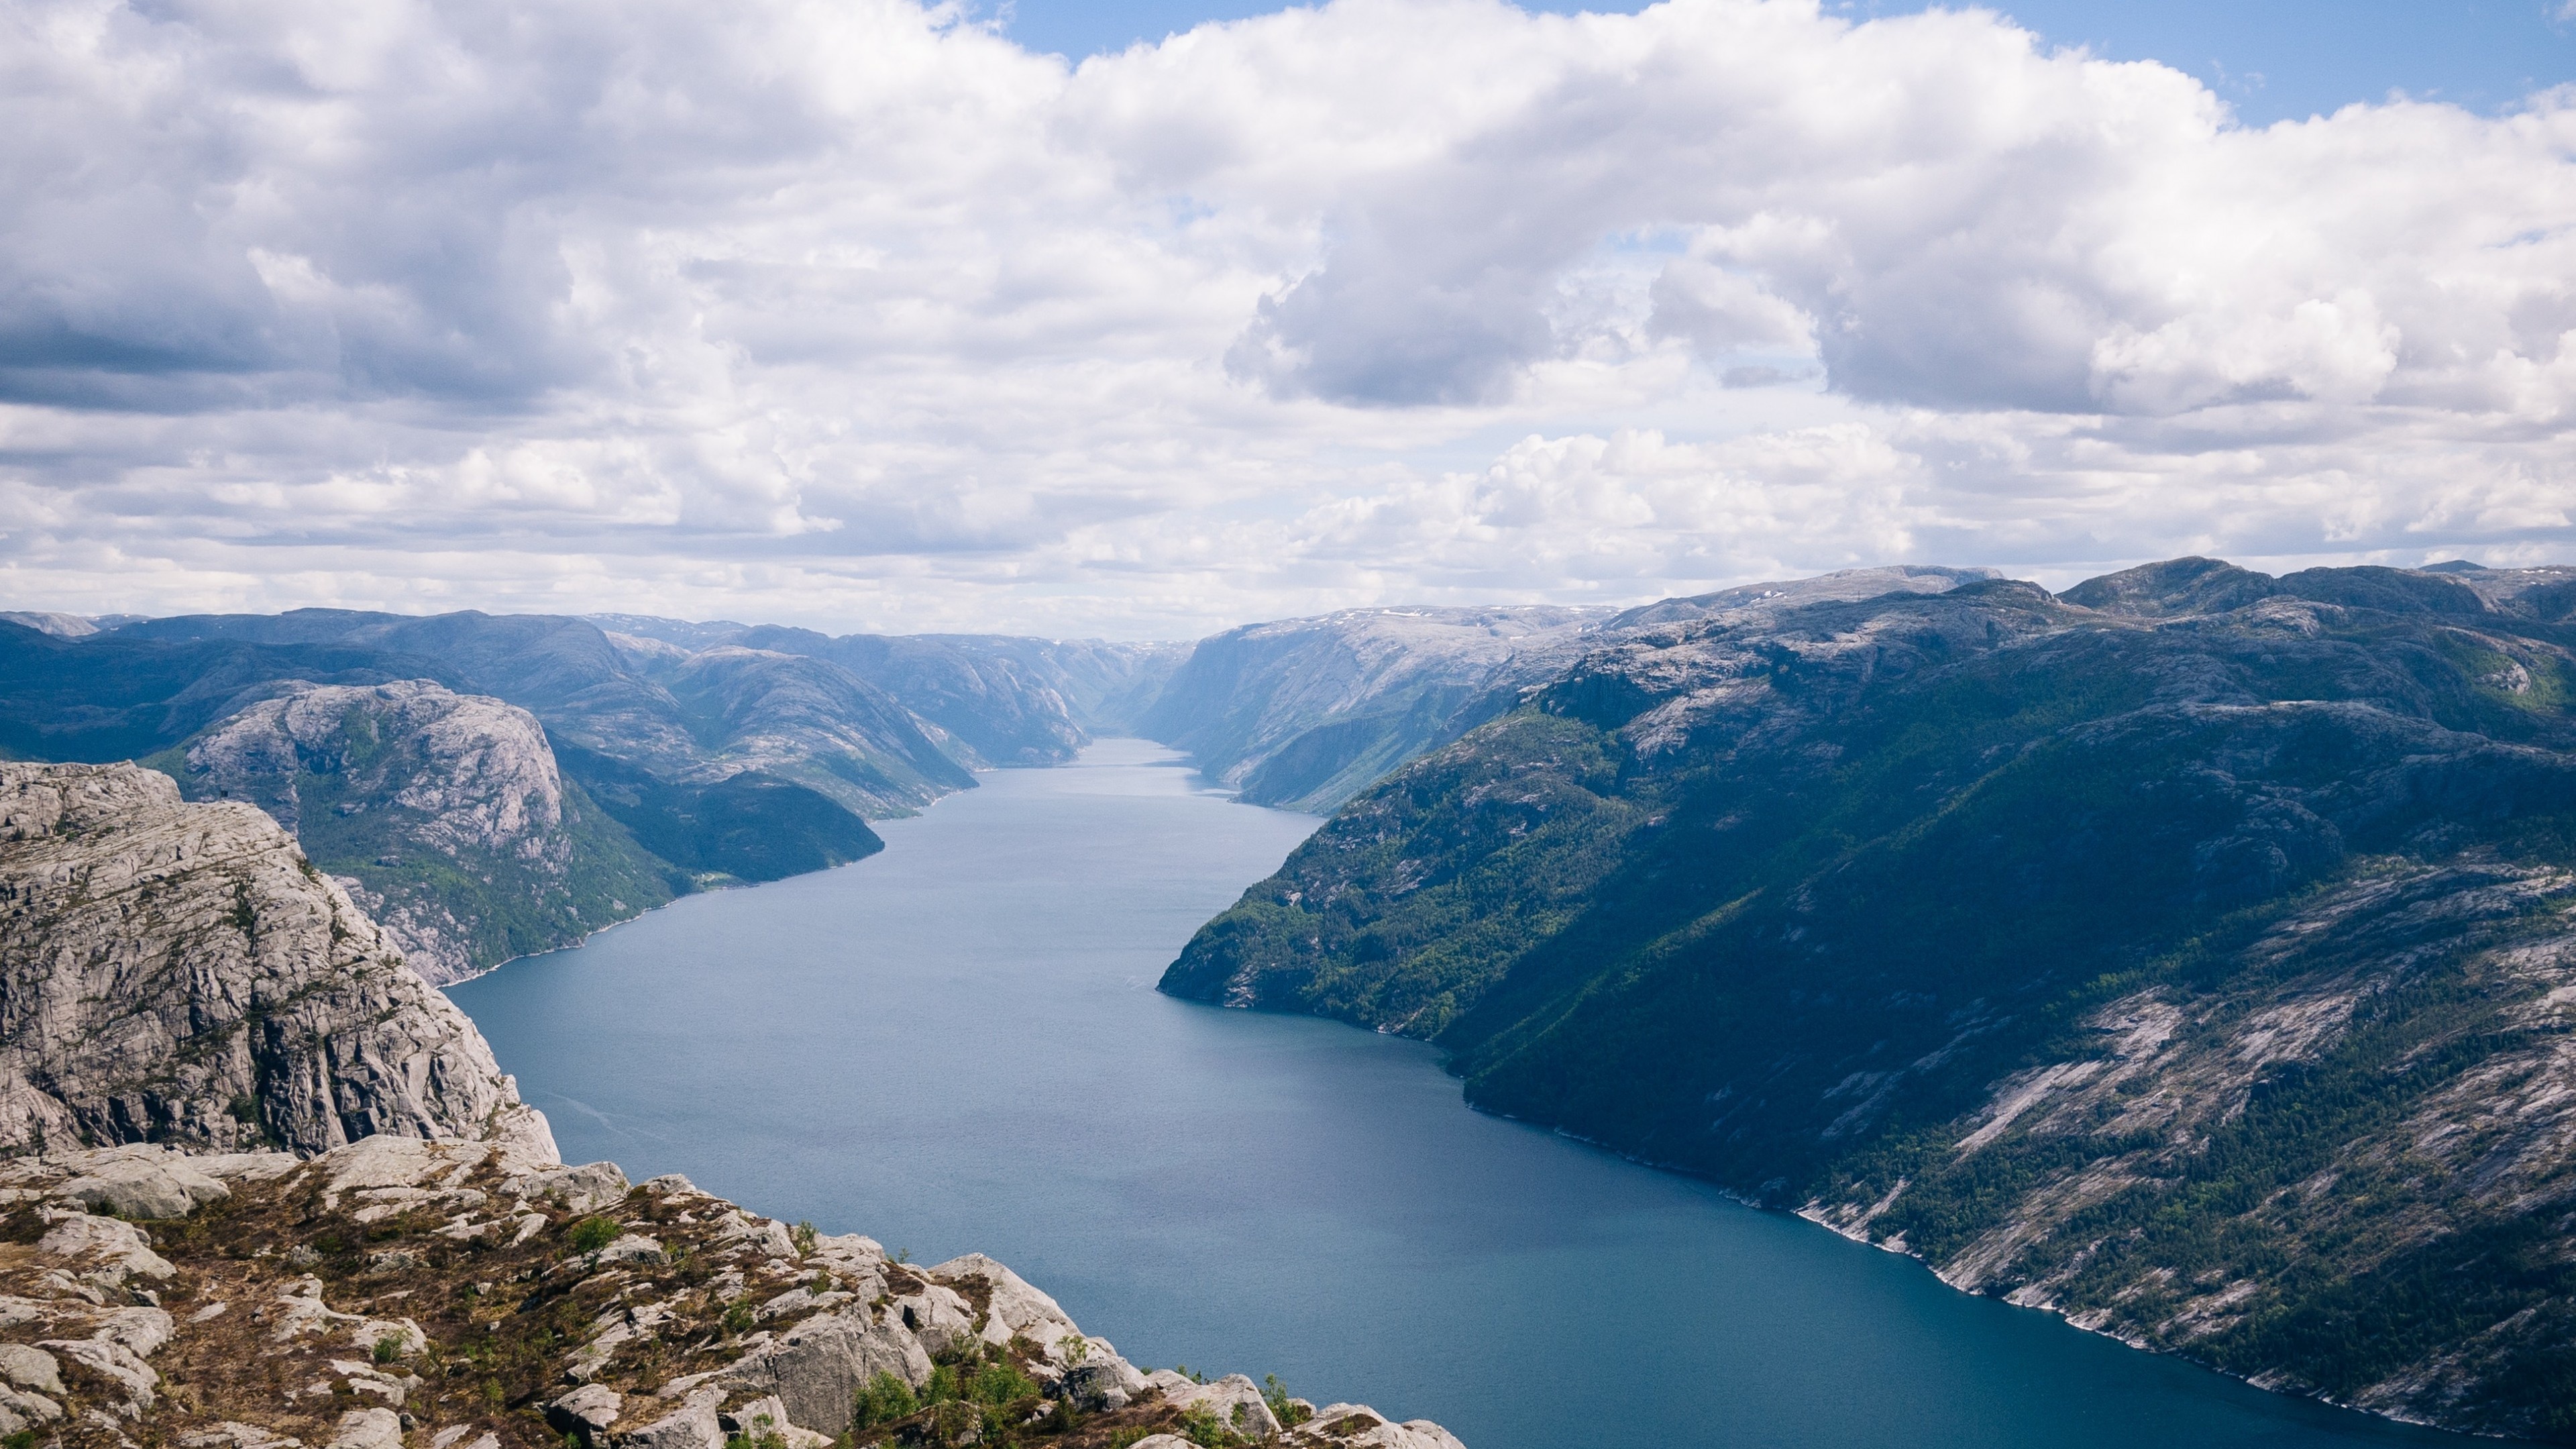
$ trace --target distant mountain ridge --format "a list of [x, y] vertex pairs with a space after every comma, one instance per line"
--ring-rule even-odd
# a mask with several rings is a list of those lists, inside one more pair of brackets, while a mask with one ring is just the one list
[[2576, 845], [2576, 569], [2319, 569], [2277, 577], [2189, 558], [2086, 581], [2060, 596], [2008, 579], [1951, 580], [1939, 590], [1640, 612], [1478, 726], [1356, 795], [1271, 878], [1203, 928], [1162, 979], [1163, 991], [1227, 1005], [1322, 1014], [1435, 1042], [1477, 1106], [1571, 1131], [1928, 1260], [1949, 1280], [2295, 1391], [2474, 1431], [2576, 1441]]
[[130, 621], [27, 616], [45, 628], [0, 620], [0, 754], [81, 762], [141, 757], [179, 778], [192, 797], [257, 800], [300, 833], [311, 855], [384, 916], [386, 929], [432, 980], [457, 980], [517, 954], [558, 946], [704, 884], [768, 879], [854, 860], [882, 847], [865, 820], [905, 814], [973, 783], [976, 768], [1066, 761], [1090, 738], [1075, 718], [1117, 720], [1177, 662], [1178, 648], [971, 637], [876, 638], [612, 616], [637, 634], [566, 616], [409, 615], [314, 608], [277, 615], [201, 615]]
[[1905, 592], [1936, 592], [1987, 577], [1989, 571], [1906, 565], [1841, 571], [1799, 580], [1759, 583], [1625, 610], [1545, 606], [1381, 607], [1247, 625], [1201, 640], [1136, 724], [1141, 734], [1192, 752], [1204, 773], [1257, 804], [1327, 813], [1403, 763], [1512, 708], [1591, 649], [1643, 628], [1737, 611]]

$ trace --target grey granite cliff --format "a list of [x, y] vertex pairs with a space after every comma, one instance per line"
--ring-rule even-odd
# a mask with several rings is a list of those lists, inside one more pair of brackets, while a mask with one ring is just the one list
[[235, 1150], [270, 1144], [315, 1153], [375, 1134], [503, 1139], [546, 1158], [555, 1150], [543, 1116], [521, 1103], [470, 1020], [408, 968], [380, 930], [269, 815], [243, 803], [186, 804], [169, 777], [129, 764], [98, 766], [0, 763], [0, 1153], [153, 1140]]
[[340, 880], [379, 922], [413, 969], [434, 984], [464, 979], [511, 957], [576, 942], [594, 930], [671, 898], [658, 866], [564, 780], [542, 725], [526, 711], [489, 697], [459, 694], [417, 679], [364, 687], [282, 683], [278, 697], [249, 704], [154, 763], [177, 775], [190, 799], [241, 799], [258, 805], [297, 836], [310, 859]]

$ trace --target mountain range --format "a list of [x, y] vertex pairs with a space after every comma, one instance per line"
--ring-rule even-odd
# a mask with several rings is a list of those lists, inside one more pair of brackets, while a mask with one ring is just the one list
[[2295, 1391], [2476, 1432], [2576, 1438], [2576, 625], [2576, 570], [2324, 569], [2277, 578], [2190, 558], [2088, 581], [2060, 595], [2002, 578], [1864, 599], [1754, 598], [1610, 632], [1488, 721], [1351, 798], [1279, 871], [1202, 929], [1161, 981], [1165, 992], [1228, 1005], [1321, 1014], [1438, 1043], [1475, 1106], [1569, 1131], [1928, 1261], [1949, 1281]]
[[311, 858], [369, 904], [416, 968], [435, 982], [459, 979], [514, 956], [561, 945], [697, 887], [769, 879], [857, 859], [882, 846], [866, 821], [911, 813], [998, 764], [1060, 764], [1089, 740], [1088, 728], [1122, 728], [1179, 656], [1174, 647], [926, 635], [891, 639], [642, 619], [304, 611], [101, 621], [34, 613], [0, 620], [0, 755], [67, 762], [139, 758], [176, 777], [192, 799], [254, 800], [296, 831]]
[[1629, 609], [1373, 609], [1241, 627], [1185, 647], [960, 636], [842, 636], [724, 622], [330, 613], [0, 626], [0, 747], [60, 759], [144, 758], [196, 797], [257, 803], [429, 974], [464, 974], [702, 886], [836, 864], [879, 847], [864, 824], [971, 785], [973, 769], [1068, 760], [1096, 729], [1169, 742], [1247, 800], [1332, 812], [1280, 869], [1199, 931], [1161, 980], [1166, 993], [1232, 1007], [1317, 1014], [1437, 1043], [1475, 1107], [1556, 1127], [1927, 1262], [1948, 1281], [2288, 1390], [2472, 1431], [2576, 1442], [2576, 580], [2576, 568], [2315, 569], [2280, 577], [2184, 558], [2049, 591], [1982, 570], [1905, 567], [1759, 585]]

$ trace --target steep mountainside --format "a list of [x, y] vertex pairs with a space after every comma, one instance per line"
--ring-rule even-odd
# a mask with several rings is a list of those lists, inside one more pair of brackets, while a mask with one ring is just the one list
[[800, 628], [682, 621], [627, 615], [597, 615], [591, 617], [620, 638], [647, 667], [674, 667], [692, 653], [729, 644], [830, 660], [879, 688], [947, 734], [973, 765], [1041, 765], [1065, 762], [1088, 741], [1088, 731], [1129, 733], [1191, 648], [1185, 644], [1062, 641], [1003, 635], [827, 635]]
[[1768, 611], [1813, 602], [1870, 598], [1894, 592], [1933, 593], [1988, 576], [1982, 571], [1895, 565], [1747, 586], [1623, 611], [1541, 608], [1375, 609], [1247, 626], [1201, 641], [1139, 721], [1141, 733], [1192, 752], [1207, 775], [1238, 788], [1247, 802], [1328, 812], [1405, 762], [1520, 704], [1522, 694], [1557, 676], [1587, 652], [1651, 627], [1747, 610]]
[[1440, 1042], [1478, 1106], [1565, 1127], [1924, 1257], [1958, 1285], [2052, 1307], [2137, 1343], [2185, 1352], [2276, 1386], [2481, 1431], [2576, 1439], [2576, 780], [2576, 571], [2319, 570], [2278, 579], [2188, 559], [2090, 582], [2057, 599], [2025, 583], [1976, 582], [1943, 593], [1733, 610], [1651, 624], [1588, 654], [1516, 709], [1363, 794], [1188, 947], [1163, 989], [1232, 1004], [1324, 1013]]
[[458, 980], [518, 955], [557, 947], [672, 898], [665, 868], [560, 773], [542, 727], [529, 713], [489, 697], [458, 695], [424, 680], [363, 687], [283, 684], [277, 697], [250, 704], [149, 763], [176, 775], [191, 800], [226, 798], [254, 803], [295, 834], [308, 858], [358, 895], [414, 969], [434, 984]]
[[[279, 615], [183, 616], [131, 624], [75, 646], [99, 654], [80, 662], [89, 672], [113, 675], [121, 666], [156, 659], [149, 646], [190, 648], [218, 661], [246, 645], [277, 651], [327, 651], [321, 667], [372, 669], [375, 677], [354, 680], [293, 668], [266, 677], [349, 683], [422, 677], [462, 692], [492, 695], [530, 711], [559, 739], [674, 782], [708, 784], [749, 767], [812, 783], [867, 817], [899, 816], [972, 781], [902, 706], [865, 682], [805, 665], [728, 657], [694, 668], [678, 660], [676, 675], [644, 668], [591, 621], [561, 616], [493, 616], [471, 611], [424, 618], [310, 608]], [[235, 680], [257, 665], [244, 658], [221, 677]]]
[[1190, 752], [1206, 775], [1239, 789], [1247, 802], [1327, 810], [1415, 753], [1450, 739], [1513, 702], [1511, 690], [1561, 671], [1609, 611], [1538, 607], [1374, 609], [1246, 626], [1200, 641], [1138, 724], [1144, 735]]
[[928, 1267], [889, 1257], [874, 1240], [760, 1218], [670, 1175], [632, 1186], [612, 1163], [562, 1168], [549, 1157], [487, 1144], [374, 1137], [304, 1162], [277, 1152], [195, 1157], [134, 1146], [0, 1163], [0, 1434], [93, 1449], [164, 1443], [208, 1449], [406, 1449], [812, 1449], [972, 1444], [1003, 1449], [1464, 1449], [1435, 1423], [1391, 1424], [1362, 1405], [1312, 1406], [1235, 1374], [1209, 1384], [1170, 1370], [1147, 1374], [1078, 1329], [1051, 1297], [980, 1253]]
[[470, 1020], [410, 970], [377, 928], [268, 815], [243, 803], [185, 804], [170, 778], [138, 767], [0, 763], [0, 1153], [147, 1140], [232, 1150], [270, 1144], [314, 1153], [375, 1133], [499, 1138], [551, 1157], [553, 1146], [542, 1117], [522, 1105]]
[[831, 1444], [1056, 1449], [1462, 1449], [1434, 1423], [1390, 1424], [1361, 1405], [1314, 1406], [1236, 1374], [1210, 1384], [1170, 1371], [1147, 1374], [1078, 1329], [1049, 1296], [981, 1254], [926, 1268], [888, 1257], [874, 1241], [759, 1218], [671, 1176], [632, 1186], [613, 1164], [562, 1167], [543, 1117], [520, 1103], [469, 1020], [404, 966], [377, 929], [266, 814], [244, 803], [184, 804], [168, 777], [134, 766], [0, 764], [0, 1433], [14, 1445], [260, 1449], [827, 1449]]

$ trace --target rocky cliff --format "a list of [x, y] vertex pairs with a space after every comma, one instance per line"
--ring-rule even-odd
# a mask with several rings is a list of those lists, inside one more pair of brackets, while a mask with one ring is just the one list
[[1360, 1405], [1312, 1406], [1238, 1375], [1213, 1382], [1137, 1369], [1009, 1269], [977, 1254], [928, 1268], [890, 1259], [873, 1241], [764, 1220], [669, 1176], [634, 1186], [612, 1164], [562, 1167], [542, 1116], [522, 1105], [469, 1021], [408, 970], [374, 926], [268, 815], [245, 803], [186, 804], [168, 777], [136, 767], [0, 763], [0, 1434], [17, 1444], [208, 1449], [560, 1449], [823, 1449], [832, 1442], [1123, 1449], [1168, 1433], [1165, 1445], [1461, 1449], [1437, 1424], [1392, 1424]]
[[397, 949], [269, 816], [246, 803], [186, 804], [169, 777], [131, 765], [76, 766], [0, 763], [0, 1152], [145, 1141], [318, 1152], [373, 1134], [496, 1138], [551, 1156], [544, 1118], [524, 1106], [467, 1018], [403, 964]]
[[764, 1219], [669, 1176], [632, 1186], [611, 1163], [569, 1168], [506, 1145], [375, 1137], [305, 1160], [274, 1152], [192, 1157], [145, 1145], [0, 1163], [0, 1433], [102, 1449], [157, 1443], [212, 1449], [517, 1449], [821, 1449], [838, 1444], [1145, 1449], [1463, 1449], [1435, 1423], [1392, 1424], [1362, 1405], [1314, 1406], [1236, 1374], [1209, 1384], [1171, 1370], [1147, 1373], [1080, 1329], [1048, 1295], [981, 1254], [927, 1267], [892, 1259], [873, 1240]]
[[2566, 923], [2576, 868], [2576, 571], [2317, 570], [2281, 578], [2185, 559], [2049, 593], [1996, 579], [1925, 594], [1682, 611], [1603, 640], [1508, 713], [1363, 793], [1187, 948], [1163, 989], [1235, 1005], [1324, 1013], [1437, 1041], [1477, 1106], [1565, 1128], [1924, 1258], [1961, 1286], [2059, 1310], [2136, 1343], [2183, 1352], [2273, 1386], [2478, 1431], [2576, 1440], [2576, 961]]
[[561, 774], [542, 725], [529, 713], [491, 697], [459, 695], [426, 680], [367, 686], [323, 686], [292, 680], [151, 762], [175, 774], [190, 799], [235, 799], [257, 805], [296, 835], [308, 858], [353, 891], [415, 971], [435, 984], [462, 979], [513, 957], [563, 945], [672, 898], [664, 869]]

